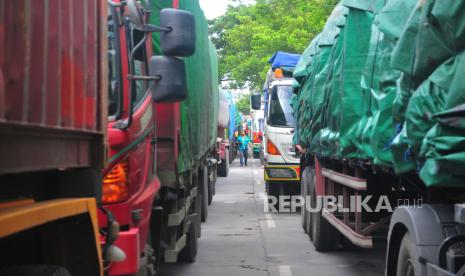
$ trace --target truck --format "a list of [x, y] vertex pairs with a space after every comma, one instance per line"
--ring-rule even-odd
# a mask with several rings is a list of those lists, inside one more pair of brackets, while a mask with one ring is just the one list
[[[264, 107], [264, 114], [265, 114], [263, 139], [264, 149], [264, 178], [266, 186], [266, 191], [269, 196], [279, 197], [281, 195], [295, 194], [300, 193], [298, 184], [300, 179], [299, 164], [299, 157], [296, 153], [292, 143], [292, 139], [294, 131], [295, 123], [291, 105], [291, 98], [293, 94], [292, 86], [293, 82], [292, 73], [296, 65], [300, 58], [300, 55], [281, 52], [276, 52], [268, 62], [272, 65], [267, 74], [265, 83], [263, 87]], [[261, 110], [261, 94], [256, 93], [251, 95], [251, 106], [253, 110]]]
[[262, 154], [263, 154], [262, 145], [263, 136], [264, 120], [264, 110], [260, 109], [262, 110], [253, 110], [251, 111], [252, 121], [252, 125], [251, 129], [252, 135], [252, 153], [254, 158], [261, 158]]
[[228, 128], [230, 125], [230, 103], [228, 99], [225, 91], [220, 91], [220, 97], [218, 119], [218, 127], [217, 131], [218, 135], [217, 142], [217, 163], [218, 161], [217, 169], [218, 175], [224, 177], [228, 176], [230, 163], [231, 155], [230, 151], [232, 150], [230, 140]]
[[[107, 41], [107, 1], [84, 0], [80, 1], [60, 1], [53, 5], [44, 5], [43, 1], [3, 1], [0, 6], [0, 139], [0, 275], [103, 275], [107, 261], [112, 261], [119, 251], [113, 243], [118, 237], [119, 226], [110, 213], [101, 217], [100, 223], [105, 226], [100, 228], [97, 213], [101, 207], [102, 185], [102, 171], [106, 164], [106, 132], [108, 80]], [[106, 246], [102, 247], [99, 231], [106, 233]]]
[[109, 263], [108, 275], [154, 275], [160, 272], [160, 264], [175, 262], [194, 262], [197, 251], [197, 240], [200, 236], [200, 222], [206, 220], [208, 202], [212, 200], [208, 187], [214, 185], [216, 132], [216, 120], [218, 112], [218, 85], [216, 51], [208, 41], [206, 21], [197, 1], [130, 1], [108, 1], [110, 14], [107, 21], [108, 35], [109, 76], [108, 119], [107, 127], [109, 161], [104, 171], [102, 203], [105, 209], [111, 212], [120, 225], [120, 235], [115, 244], [121, 251], [119, 261]]
[[241, 118], [233, 99], [232, 93], [229, 91], [223, 90], [228, 101], [229, 105], [229, 111], [230, 119], [229, 117], [228, 135], [230, 147], [229, 153], [230, 155], [229, 162], [232, 163], [237, 156], [238, 148], [237, 149], [236, 138], [236, 133], [238, 134], [240, 123]]
[[[464, 204], [465, 187], [464, 107], [465, 31], [463, 17], [465, 6], [464, 2], [448, 1], [417, 0], [362, 1], [342, 0], [334, 9], [321, 33], [314, 38], [304, 52], [293, 74], [296, 81], [294, 113], [296, 118], [295, 144], [300, 150], [301, 194], [306, 200], [306, 207], [301, 209], [302, 227], [310, 237], [317, 251], [329, 251], [355, 247], [372, 248], [387, 242], [385, 275], [463, 275], [465, 270], [464, 254], [462, 247], [465, 235]], [[326, 200], [327, 204], [319, 204], [319, 199]]]

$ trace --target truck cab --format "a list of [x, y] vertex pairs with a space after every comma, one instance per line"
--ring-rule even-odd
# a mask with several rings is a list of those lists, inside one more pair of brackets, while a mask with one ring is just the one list
[[299, 186], [297, 184], [300, 178], [299, 167], [299, 157], [296, 153], [292, 143], [292, 139], [294, 132], [295, 123], [291, 103], [291, 99], [293, 92], [291, 78], [275, 78], [270, 84], [265, 94], [265, 110], [264, 139], [263, 143], [264, 149], [264, 178], [266, 182], [268, 195], [277, 196], [285, 194], [293, 194], [298, 193]]
[[[186, 84], [184, 62], [177, 57], [191, 55], [179, 50], [182, 46], [188, 48], [195, 47], [186, 39], [177, 45], [168, 37], [167, 33], [179, 35], [178, 31], [192, 31], [187, 25], [193, 23], [193, 16], [187, 12], [168, 9], [159, 11], [161, 27], [147, 23], [147, 8], [135, 1], [114, 1], [108, 2], [109, 13], [107, 18], [108, 64], [108, 101], [107, 148], [109, 163], [103, 171], [102, 202], [104, 208], [112, 214], [119, 224], [119, 239], [114, 243], [120, 250], [120, 257], [106, 263], [109, 275], [152, 275], [158, 268], [160, 256], [161, 229], [165, 226], [162, 221], [164, 212], [157, 202], [162, 184], [157, 172], [157, 139], [156, 102], [177, 102], [181, 101], [180, 93], [187, 94], [187, 90], [173, 85]], [[167, 20], [185, 20], [186, 24], [178, 25], [167, 31], [160, 43], [164, 50], [163, 55], [152, 56], [152, 45], [151, 32], [164, 32]], [[101, 227], [105, 227], [104, 222], [105, 213], [101, 210], [99, 217]], [[172, 79], [179, 76], [178, 80]]]

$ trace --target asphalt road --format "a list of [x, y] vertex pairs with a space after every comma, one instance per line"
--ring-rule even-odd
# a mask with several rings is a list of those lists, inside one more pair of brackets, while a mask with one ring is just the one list
[[210, 207], [207, 222], [202, 224], [202, 235], [199, 241], [199, 250], [196, 262], [191, 264], [166, 264], [162, 266], [161, 276], [187, 275], [192, 276], [229, 276], [244, 275], [301, 276], [316, 275], [320, 276], [329, 275], [383, 275], [384, 269], [385, 248], [325, 253], [316, 252], [311, 242], [301, 227], [300, 213], [289, 214], [265, 213], [263, 201], [264, 189], [263, 170], [258, 160], [250, 159], [248, 167], [239, 167], [239, 160], [234, 160], [228, 178], [219, 178], [216, 187], [216, 194]]

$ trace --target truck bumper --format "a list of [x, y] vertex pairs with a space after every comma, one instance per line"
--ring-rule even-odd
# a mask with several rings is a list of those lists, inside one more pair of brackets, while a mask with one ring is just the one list
[[[50, 233], [61, 233], [58, 237], [39, 232], [37, 243], [41, 245], [43, 252], [39, 251], [44, 256], [50, 253], [52, 257], [54, 253], [61, 254], [64, 260], [71, 260], [76, 261], [72, 258], [78, 258], [87, 269], [83, 269], [88, 272], [92, 269], [92, 274], [86, 275], [104, 275], [102, 255], [100, 244], [97, 217], [97, 206], [94, 198], [76, 198], [74, 199], [57, 199], [39, 202], [35, 202], [27, 199], [10, 202], [0, 203], [0, 239], [7, 238], [15, 234], [20, 234], [27, 230], [33, 230], [48, 225], [52, 226], [55, 223], [61, 222], [57, 228], [53, 228]], [[61, 240], [59, 244], [64, 246], [58, 253], [52, 248], [48, 251], [47, 246], [51, 245], [52, 247], [57, 243], [49, 243], [52, 238], [56, 241]], [[85, 245], [81, 248], [79, 243], [72, 243], [77, 239], [83, 240]], [[86, 248], [90, 248], [84, 256], [80, 255], [80, 250], [86, 250]], [[92, 240], [93, 244], [86, 244], [85, 240]], [[2, 250], [17, 250], [13, 248], [2, 248]], [[75, 220], [64, 220], [75, 218]], [[83, 221], [78, 219], [82, 217]]]
[[127, 231], [121, 231], [117, 239], [114, 244], [121, 249], [125, 253], [126, 257], [125, 261], [119, 262], [113, 262], [109, 270], [109, 275], [128, 275], [137, 274], [139, 267], [139, 228], [132, 228]]
[[300, 181], [300, 166], [295, 164], [270, 165], [266, 164], [264, 168], [264, 180], [267, 181]]

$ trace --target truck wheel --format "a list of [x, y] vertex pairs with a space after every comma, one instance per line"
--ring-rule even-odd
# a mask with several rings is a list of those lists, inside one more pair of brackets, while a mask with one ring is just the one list
[[0, 268], [0, 275], [5, 276], [72, 276], [66, 268], [57, 266], [51, 266], [41, 265], [39, 266], [28, 266], [8, 267]]
[[[301, 191], [301, 196], [304, 201], [307, 196], [307, 168], [305, 168], [302, 174], [300, 183]], [[301, 207], [301, 222], [303, 230], [307, 233], [308, 233], [307, 227], [308, 223], [307, 212], [305, 205]]]
[[[339, 245], [340, 234], [322, 215], [322, 211], [312, 213], [311, 226], [312, 224], [312, 240], [315, 247], [316, 251], [321, 252], [333, 251], [337, 249]], [[317, 205], [317, 199], [314, 184], [310, 187], [311, 191], [312, 207]]]
[[232, 147], [230, 151], [228, 147], [229, 157], [229, 164], [231, 164], [234, 160], [236, 156], [235, 153], [236, 151], [234, 147]]
[[208, 205], [211, 205], [213, 196], [213, 188], [214, 182], [210, 180], [210, 178], [208, 166], [204, 166], [203, 172], [204, 176], [204, 180], [206, 178], [208, 189]]
[[397, 265], [397, 271], [396, 275], [409, 276], [413, 276], [418, 275], [418, 271], [419, 263], [418, 264], [419, 257], [418, 253], [416, 249], [416, 245], [412, 241], [409, 233], [407, 232], [404, 236], [401, 243], [398, 256]]
[[223, 159], [221, 160], [221, 164], [219, 164], [218, 169], [218, 175], [222, 177], [227, 177], [227, 176], [229, 172], [229, 150], [227, 147], [225, 150], [225, 159]]
[[[274, 183], [268, 181], [267, 183], [266, 181], [267, 191], [267, 195], [276, 199], [277, 200], [268, 199], [268, 203], [270, 207], [274, 207], [279, 212], [280, 207], [279, 202], [279, 197], [282, 193], [281, 188], [282, 190], [282, 184], [278, 182]], [[273, 205], [273, 201], [275, 202]]]
[[[310, 206], [314, 209], [316, 208], [317, 204], [316, 199], [316, 195], [315, 198], [313, 194], [314, 192], [314, 186], [316, 181], [316, 177], [314, 169], [308, 167], [307, 172], [307, 182], [305, 183], [306, 187], [306, 192], [307, 196], [305, 200], [309, 199], [311, 202], [310, 201]], [[311, 240], [313, 237], [313, 231], [312, 227], [313, 219], [312, 213], [310, 211], [306, 210], [306, 231], [310, 238]]]
[[196, 257], [198, 249], [197, 235], [196, 230], [197, 228], [194, 221], [190, 223], [189, 231], [186, 235], [186, 244], [179, 254], [178, 258], [180, 262], [188, 263], [192, 263], [195, 262]]
[[208, 182], [208, 174], [205, 174], [205, 167], [207, 166], [204, 166], [201, 180], [202, 186], [201, 206], [201, 222], [205, 222], [207, 220], [208, 214], [208, 199], [209, 195]]

